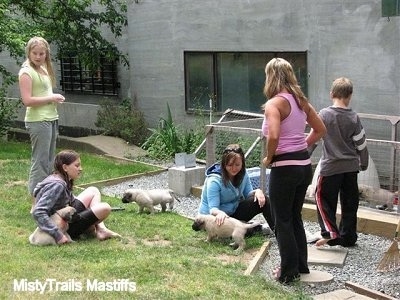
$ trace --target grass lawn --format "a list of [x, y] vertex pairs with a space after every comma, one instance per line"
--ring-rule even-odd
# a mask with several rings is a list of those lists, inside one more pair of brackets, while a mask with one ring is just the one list
[[[0, 253], [1, 258], [0, 271], [0, 299], [209, 299], [307, 299], [299, 290], [296, 294], [290, 293], [281, 286], [258, 275], [247, 276], [243, 275], [248, 265], [242, 259], [246, 253], [237, 253], [227, 246], [228, 242], [205, 243], [205, 233], [191, 230], [191, 221], [175, 213], [169, 212], [152, 215], [137, 213], [137, 205], [127, 204], [124, 211], [114, 211], [105, 222], [108, 227], [122, 235], [122, 239], [114, 239], [101, 242], [94, 239], [83, 239], [69, 245], [40, 247], [29, 245], [28, 236], [37, 227], [29, 213], [30, 201], [27, 191], [27, 179], [30, 163], [30, 144], [15, 142], [2, 142], [0, 149]], [[121, 163], [101, 156], [81, 152], [84, 174], [76, 183], [77, 185], [140, 173], [154, 171], [156, 167], [132, 162]], [[264, 237], [256, 236], [247, 239], [247, 251], [255, 251], [264, 243]], [[122, 206], [121, 198], [103, 197], [112, 206]], [[38, 289], [40, 285], [48, 284], [42, 294]], [[227, 263], [227, 258], [236, 259], [234, 263]], [[29, 291], [16, 291], [24, 288]]]

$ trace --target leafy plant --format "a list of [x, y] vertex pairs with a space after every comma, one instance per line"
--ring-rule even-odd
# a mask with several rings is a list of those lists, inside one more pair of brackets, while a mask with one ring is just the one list
[[21, 106], [20, 101], [17, 101], [13, 99], [9, 99], [5, 97], [5, 94], [4, 89], [0, 89], [0, 137], [6, 135], [14, 120], [17, 116], [16, 115], [17, 109]]
[[95, 125], [103, 129], [105, 135], [119, 137], [130, 143], [137, 145], [140, 145], [144, 142], [148, 135], [147, 126], [142, 112], [135, 110], [131, 104], [130, 99], [126, 99], [119, 105], [109, 100], [103, 101], [100, 105]]
[[176, 153], [186, 152], [187, 153], [193, 153], [194, 151], [204, 138], [203, 130], [198, 132], [194, 129], [183, 129], [174, 123], [169, 105], [167, 102], [167, 118], [160, 118], [159, 125], [156, 129], [149, 129], [152, 133], [142, 146], [143, 149], [147, 150], [149, 156], [156, 159], [166, 159], [173, 158]]
[[[78, 53], [84, 64], [93, 70], [97, 68], [101, 57], [106, 56], [109, 60], [119, 59], [123, 64], [128, 65], [127, 57], [110, 40], [120, 37], [127, 23], [127, 6], [126, 1], [114, 0], [107, 0], [97, 1], [93, 0], [77, 1], [24, 1], [2, 0], [0, 6], [0, 25], [2, 29], [0, 33], [0, 40], [1, 50], [7, 49], [11, 57], [18, 59], [24, 55], [25, 44], [32, 36], [39, 35], [45, 37], [52, 45], [55, 44], [60, 51], [67, 49]], [[100, 31], [101, 27], [107, 27], [111, 34], [106, 35]], [[5, 69], [0, 68], [0, 72], [4, 76]]]

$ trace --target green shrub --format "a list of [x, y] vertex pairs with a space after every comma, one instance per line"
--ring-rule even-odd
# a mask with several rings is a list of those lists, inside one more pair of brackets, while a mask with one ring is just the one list
[[97, 115], [97, 120], [95, 124], [98, 127], [102, 129], [105, 135], [119, 137], [130, 143], [136, 145], [140, 145], [145, 141], [148, 136], [148, 129], [142, 112], [134, 109], [131, 103], [130, 99], [125, 99], [121, 104], [117, 104], [109, 100], [105, 100], [100, 104], [100, 108]]
[[17, 116], [16, 114], [18, 109], [21, 105], [21, 102], [14, 99], [9, 99], [5, 97], [5, 93], [4, 89], [0, 89], [0, 137], [5, 136], [8, 131], [10, 127], [14, 120]]
[[163, 160], [173, 158], [175, 154], [184, 152], [189, 153], [193, 153], [200, 144], [204, 138], [204, 126], [195, 126], [200, 130], [190, 129], [183, 129], [178, 125], [175, 124], [172, 118], [171, 112], [168, 102], [167, 104], [167, 118], [160, 118], [159, 124], [156, 129], [149, 129], [152, 133], [142, 146], [143, 149], [147, 150], [148, 155], [153, 158]]

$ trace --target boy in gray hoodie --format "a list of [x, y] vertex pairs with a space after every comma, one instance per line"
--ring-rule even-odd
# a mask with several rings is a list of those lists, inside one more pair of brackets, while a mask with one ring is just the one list
[[[347, 247], [354, 246], [357, 240], [357, 213], [359, 204], [358, 173], [367, 169], [369, 156], [367, 146], [365, 132], [358, 116], [349, 106], [353, 91], [353, 83], [347, 78], [342, 77], [334, 80], [331, 88], [330, 95], [333, 105], [321, 110], [319, 114], [327, 129], [327, 133], [323, 138], [320, 174], [318, 179], [315, 197], [318, 210], [318, 218], [322, 238], [316, 242], [316, 246], [321, 246], [327, 244], [331, 246], [340, 245]], [[339, 193], [340, 193], [341, 215], [339, 227], [336, 223], [336, 213]]]

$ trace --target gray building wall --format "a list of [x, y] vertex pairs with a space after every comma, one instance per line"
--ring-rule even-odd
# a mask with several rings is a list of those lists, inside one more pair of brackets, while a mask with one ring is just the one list
[[132, 1], [129, 10], [128, 47], [131, 66], [130, 71], [132, 98], [136, 98], [138, 108], [143, 111], [150, 124], [155, 125], [160, 116], [165, 116], [167, 101], [173, 110], [173, 118], [179, 123], [190, 123], [192, 117], [185, 112], [184, 67], [183, 51], [187, 50], [200, 51], [308, 51], [309, 86], [308, 90], [310, 100], [317, 109], [330, 105], [329, 91], [332, 81], [339, 76], [349, 77], [354, 82], [354, 92], [352, 106], [357, 112], [395, 115], [399, 115], [400, 77], [398, 70], [400, 65], [400, 17], [381, 17], [381, 0], [326, 1], [312, 0], [298, 1], [254, 0], [208, 0], [198, 1], [176, 0], [138, 0], [138, 4]]
[[[354, 82], [354, 92], [352, 106], [357, 112], [393, 115], [399, 115], [400, 105], [400, 75], [398, 71], [400, 64], [400, 17], [381, 17], [381, 0], [356, 0], [348, 1], [326, 0], [283, 1], [269, 0], [206, 0], [200, 1], [178, 0], [138, 0], [129, 2], [128, 13], [128, 28], [118, 43], [122, 51], [129, 53], [130, 69], [120, 66], [119, 74], [121, 86], [119, 99], [129, 97], [144, 114], [150, 126], [155, 127], [161, 117], [165, 117], [167, 102], [171, 107], [174, 119], [177, 123], [194, 124], [193, 116], [185, 112], [184, 67], [183, 51], [259, 51], [263, 52], [278, 51], [307, 51], [308, 55], [309, 86], [308, 91], [310, 101], [318, 109], [330, 104], [329, 91], [331, 83], [338, 76], [348, 76]], [[83, 126], [94, 129], [98, 106], [72, 104], [60, 109], [60, 126]], [[66, 95], [69, 103], [98, 103], [102, 97]], [[19, 67], [2, 53], [0, 62], [13, 68], [17, 74]], [[17, 85], [10, 90], [10, 97], [18, 97], [19, 93]], [[23, 110], [18, 119], [23, 120]]]

